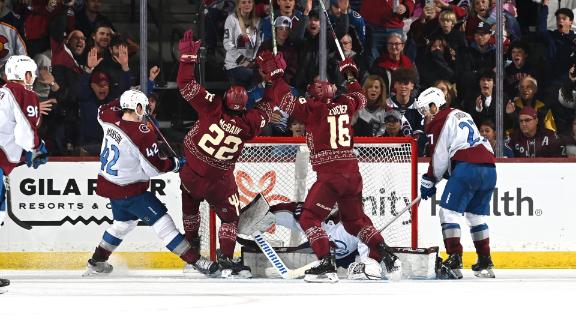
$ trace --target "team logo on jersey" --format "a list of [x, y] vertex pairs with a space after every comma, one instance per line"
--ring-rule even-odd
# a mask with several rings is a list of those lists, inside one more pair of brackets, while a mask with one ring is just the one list
[[260, 192], [271, 205], [274, 201], [287, 202], [291, 200], [284, 195], [272, 193], [274, 191], [277, 181], [277, 177], [276, 172], [271, 170], [272, 171], [265, 172], [260, 178], [256, 184], [251, 175], [243, 171], [238, 171], [235, 177], [236, 183], [238, 187], [240, 195], [240, 203], [245, 206], [251, 202], [253, 198], [257, 196]]
[[5, 36], [1, 35], [0, 36], [0, 59], [2, 59], [6, 57], [9, 53], [9, 50], [7, 49], [9, 41], [8, 40]]
[[140, 124], [139, 126], [139, 130], [143, 133], [147, 133], [150, 132], [150, 128], [145, 124]]

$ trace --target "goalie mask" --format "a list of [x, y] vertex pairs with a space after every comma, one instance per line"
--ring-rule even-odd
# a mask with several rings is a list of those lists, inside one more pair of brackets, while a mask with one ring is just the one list
[[[418, 97], [416, 103], [416, 107], [422, 116], [429, 114], [433, 116], [437, 114], [441, 107], [446, 104], [445, 96], [442, 90], [438, 88], [434, 87], [430, 87], [422, 92]], [[431, 106], [434, 103], [435, 107]]]
[[326, 103], [330, 102], [336, 93], [336, 86], [328, 81], [322, 80], [318, 80], [308, 85], [307, 90], [308, 95], [313, 98], [322, 102]]
[[247, 90], [243, 86], [234, 85], [229, 88], [224, 95], [226, 103], [227, 108], [232, 111], [239, 112], [246, 110], [246, 106], [248, 99]]
[[[5, 65], [5, 73], [8, 81], [23, 81], [27, 87], [31, 87], [36, 79], [37, 73], [37, 65], [30, 57], [23, 55], [12, 55], [7, 61]], [[26, 76], [27, 72], [31, 74], [31, 79], [26, 80]]]
[[[147, 113], [147, 109], [149, 102], [147, 96], [143, 92], [136, 90], [127, 90], [121, 95], [120, 99], [120, 103], [121, 109], [125, 109], [132, 110], [136, 113], [138, 117], [142, 118]], [[142, 106], [141, 107], [140, 113], [137, 109], [138, 105]]]

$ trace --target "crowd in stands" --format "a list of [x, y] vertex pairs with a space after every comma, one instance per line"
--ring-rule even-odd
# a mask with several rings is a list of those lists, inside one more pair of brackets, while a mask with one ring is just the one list
[[[549, 1], [504, 1], [504, 85], [504, 97], [495, 98], [496, 67], [495, 0], [330, 0], [327, 14], [346, 58], [352, 58], [359, 69], [359, 77], [368, 101], [367, 108], [359, 112], [352, 120], [355, 136], [412, 136], [418, 141], [419, 156], [426, 156], [428, 139], [424, 134], [425, 118], [414, 108], [415, 99], [423, 88], [435, 86], [444, 91], [450, 106], [469, 112], [485, 137], [495, 146], [496, 142], [496, 104], [499, 100], [503, 109], [506, 144], [504, 154], [508, 157], [559, 157], [576, 155], [576, 36], [573, 30], [575, 1], [562, 1], [566, 5], [556, 9]], [[119, 96], [134, 84], [136, 72], [130, 69], [130, 58], [138, 49], [138, 44], [116, 30], [109, 19], [101, 13], [102, 0], [12, 0], [10, 5], [0, 0], [0, 65], [4, 64], [10, 55], [24, 54], [33, 58], [39, 66], [39, 76], [34, 88], [43, 102], [41, 109], [43, 116], [41, 132], [52, 155], [99, 155], [102, 132], [96, 120], [97, 107]], [[222, 45], [226, 54], [222, 66], [230, 84], [245, 86], [249, 93], [248, 109], [262, 97], [264, 85], [254, 61], [258, 53], [275, 45], [287, 62], [284, 78], [291, 86], [294, 94], [305, 95], [307, 85], [319, 76], [320, 9], [317, 0], [275, 0], [273, 9], [268, 0], [203, 0], [208, 7], [203, 42], [209, 52]], [[345, 82], [336, 69], [341, 58], [329, 31], [326, 42], [328, 49], [327, 78], [343, 91]], [[269, 126], [263, 136], [303, 136], [302, 123], [287, 117]], [[149, 73], [149, 93], [152, 102], [157, 103], [157, 96], [151, 90], [159, 69], [153, 66]], [[555, 19], [554, 29], [548, 28], [551, 17]]]
[[[573, 31], [574, 15], [571, 2], [549, 13], [550, 1], [523, 3], [510, 0], [504, 1], [504, 86], [504, 97], [495, 98], [496, 69], [495, 0], [330, 0], [328, 15], [346, 58], [352, 58], [359, 68], [359, 77], [368, 100], [367, 108], [356, 115], [352, 121], [356, 136], [413, 136], [418, 143], [420, 156], [426, 156], [428, 138], [423, 134], [427, 116], [422, 116], [414, 106], [415, 100], [421, 90], [434, 85], [445, 92], [450, 105], [470, 113], [484, 136], [496, 146], [496, 108], [498, 99], [503, 108], [505, 135], [504, 157], [553, 157], [572, 156], [576, 150], [573, 127], [576, 105], [576, 52], [576, 39]], [[271, 48], [275, 35], [278, 51], [282, 52], [287, 62], [285, 78], [296, 94], [305, 94], [307, 85], [320, 75], [318, 66], [321, 9], [314, 0], [275, 0], [275, 6], [271, 9], [268, 1], [252, 0], [237, 0], [235, 8], [228, 13], [221, 32], [226, 53], [226, 68], [230, 83], [244, 86], [250, 91], [252, 102], [257, 101], [262, 92], [261, 80], [252, 62], [259, 51]], [[327, 77], [343, 91], [344, 81], [336, 69], [340, 56], [332, 39], [327, 39], [328, 52]], [[272, 127], [266, 135], [277, 136], [291, 136], [290, 127]], [[555, 16], [555, 28], [549, 31], [548, 24], [549, 16]], [[207, 23], [217, 27], [218, 21], [212, 20]], [[217, 38], [206, 42], [216, 45]], [[276, 18], [271, 22], [270, 9]]]

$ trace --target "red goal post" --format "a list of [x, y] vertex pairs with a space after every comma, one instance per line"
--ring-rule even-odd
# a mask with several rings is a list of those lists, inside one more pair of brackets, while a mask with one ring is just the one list
[[[417, 197], [417, 144], [412, 137], [354, 137], [354, 146], [363, 180], [363, 193], [364, 211], [372, 220], [376, 228], [380, 229], [384, 224]], [[303, 201], [307, 191], [317, 178], [307, 159], [307, 149], [304, 138], [286, 137], [259, 137], [245, 145], [241, 156], [237, 161], [234, 173], [238, 189], [241, 207], [248, 204], [257, 193], [262, 192], [270, 204], [297, 200]], [[388, 245], [418, 248], [418, 228], [417, 205], [411, 208], [411, 213], [406, 213], [393, 222], [382, 234]], [[215, 260], [217, 245], [217, 231], [220, 221], [204, 202], [201, 208], [202, 220], [200, 234], [202, 238], [201, 253]], [[269, 233], [265, 233], [265, 237], [275, 246], [297, 246], [305, 240], [303, 233], [293, 233], [281, 226], [277, 226]]]

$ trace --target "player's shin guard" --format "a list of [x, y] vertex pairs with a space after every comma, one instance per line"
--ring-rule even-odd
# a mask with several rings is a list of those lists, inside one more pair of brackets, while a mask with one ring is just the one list
[[222, 223], [219, 230], [218, 234], [220, 247], [221, 255], [228, 258], [233, 258], [234, 251], [236, 243], [238, 226], [236, 221], [229, 223]]
[[300, 225], [306, 236], [311, 247], [318, 259], [325, 257], [330, 256], [330, 244], [329, 239], [327, 234], [321, 227], [321, 221], [316, 219], [313, 214], [306, 210], [304, 210], [300, 217]]
[[463, 248], [460, 242], [461, 232], [460, 225], [456, 223], [442, 223], [442, 230], [443, 238], [447, 254], [451, 255], [452, 254], [462, 254]]
[[151, 225], [157, 235], [164, 243], [168, 249], [188, 263], [194, 263], [199, 257], [198, 253], [193, 253], [190, 243], [185, 238], [177, 229], [171, 217], [167, 213], [165, 215], [159, 218], [155, 223]]
[[383, 238], [376, 228], [375, 228], [371, 224], [360, 229], [357, 235], [358, 239], [365, 244], [370, 248], [370, 252], [369, 257], [375, 260], [381, 260], [383, 256], [377, 246], [385, 240]]
[[201, 221], [201, 217], [199, 212], [195, 212], [197, 213], [185, 214], [183, 216], [183, 222], [185, 235], [186, 239], [190, 242], [197, 241], [198, 239], [200, 225]]

